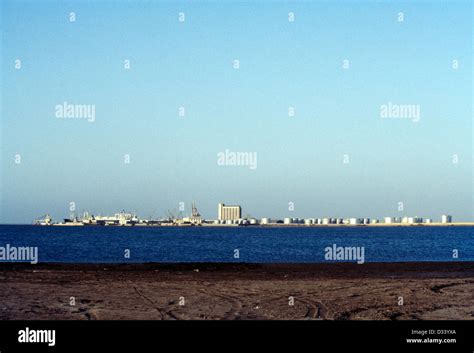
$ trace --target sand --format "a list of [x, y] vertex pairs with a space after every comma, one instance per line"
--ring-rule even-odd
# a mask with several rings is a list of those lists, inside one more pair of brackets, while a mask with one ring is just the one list
[[218, 319], [229, 320], [246, 319], [271, 320], [276, 319], [305, 320], [409, 320], [474, 319], [474, 262], [453, 263], [405, 263], [365, 264], [361, 265], [344, 263], [319, 264], [169, 264], [101, 265], [59, 264], [39, 264], [35, 265], [6, 263], [0, 264], [0, 320], [125, 320], [183, 320], [194, 319], [201, 320]]

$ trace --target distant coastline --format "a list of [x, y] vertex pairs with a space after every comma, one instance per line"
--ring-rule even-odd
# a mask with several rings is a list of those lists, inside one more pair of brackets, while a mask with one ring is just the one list
[[286, 217], [282, 219], [265, 217], [259, 219], [249, 215], [243, 216], [241, 205], [227, 205], [220, 202], [217, 207], [217, 219], [207, 219], [200, 215], [195, 202], [191, 202], [191, 212], [190, 216], [184, 216], [184, 203], [181, 204], [177, 215], [169, 210], [167, 217], [159, 219], [144, 219], [131, 212], [122, 211], [113, 215], [101, 216], [86, 212], [79, 216], [75, 212], [75, 204], [72, 205], [70, 218], [64, 218], [63, 222], [54, 222], [51, 216], [47, 214], [33, 222], [33, 224], [43, 226], [220, 226], [257, 226], [280, 227], [303, 226], [315, 227], [326, 226], [420, 226], [473, 226], [474, 222], [453, 222], [453, 217], [448, 214], [442, 214], [439, 221], [434, 221], [434, 219], [415, 216], [394, 217], [388, 216], [381, 218], [356, 217], [342, 218], [338, 217], [306, 218]]
[[[48, 225], [39, 225], [42, 226], [77, 227], [279, 227], [283, 228], [300, 227], [318, 228], [331, 227], [329, 228], [338, 227], [415, 227], [446, 227], [469, 226], [474, 226], [474, 222], [462, 222], [444, 223], [438, 222], [436, 223], [385, 223], [363, 224], [312, 224], [294, 223], [290, 224], [278, 223], [244, 225], [235, 223], [231, 224], [225, 224], [203, 223], [198, 225], [190, 224], [140, 224], [106, 225], [103, 226], [99, 225], [89, 225], [81, 223], [60, 223]], [[15, 224], [18, 225], [32, 225], [30, 224]], [[0, 224], [3, 225], [10, 225], [8, 224]]]

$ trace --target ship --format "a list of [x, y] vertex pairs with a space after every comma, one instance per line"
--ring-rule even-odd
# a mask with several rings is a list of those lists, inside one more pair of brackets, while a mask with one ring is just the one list
[[37, 219], [34, 221], [34, 225], [48, 226], [53, 224], [51, 216], [48, 214], [47, 214], [42, 217]]

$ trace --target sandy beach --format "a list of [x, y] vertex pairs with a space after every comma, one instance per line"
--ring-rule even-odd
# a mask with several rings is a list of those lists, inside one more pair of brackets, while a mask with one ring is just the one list
[[303, 319], [328, 320], [405, 320], [474, 319], [474, 262], [452, 262], [448, 263], [368, 263], [360, 265], [350, 263], [316, 264], [134, 264], [127, 265], [43, 264], [34, 265], [6, 263], [0, 264], [0, 320], [40, 320], [47, 319], [82, 320], [141, 319], [162, 320], [199, 320], [220, 319], [229, 320], [252, 319], [265, 320], [282, 319], [299, 320]]

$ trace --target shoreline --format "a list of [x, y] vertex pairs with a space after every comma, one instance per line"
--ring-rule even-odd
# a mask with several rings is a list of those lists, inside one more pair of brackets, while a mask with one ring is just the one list
[[204, 223], [199, 225], [183, 224], [164, 224], [158, 225], [136, 224], [114, 225], [108, 225], [70, 224], [57, 223], [48, 225], [32, 224], [0, 224], [0, 226], [24, 226], [47, 227], [77, 227], [112, 228], [123, 227], [158, 228], [162, 227], [166, 228], [173, 227], [187, 228], [200, 227], [214, 227], [221, 228], [230, 227], [269, 228], [275, 228], [279, 227], [283, 228], [302, 227], [312, 228], [337, 227], [420, 227], [474, 227], [474, 222], [464, 222], [442, 223], [438, 222], [436, 223], [386, 223], [364, 224], [300, 224], [295, 223], [289, 224], [282, 224], [278, 223], [268, 224], [251, 224], [247, 225], [235, 224], [220, 224]]
[[23, 271], [27, 272], [58, 271], [78, 272], [131, 271], [146, 272], [160, 271], [172, 273], [198, 270], [205, 273], [236, 273], [240, 275], [244, 271], [246, 276], [252, 273], [293, 273], [302, 276], [311, 274], [330, 278], [341, 275], [345, 277], [357, 275], [362, 277], [367, 276], [395, 274], [402, 276], [416, 274], [416, 278], [428, 273], [429, 277], [434, 274], [445, 275], [452, 274], [474, 276], [474, 261], [438, 261], [416, 262], [366, 262], [362, 264], [351, 262], [274, 263], [215, 262], [187, 262], [165, 263], [154, 262], [138, 263], [71, 263], [49, 262], [33, 264], [22, 262], [0, 262], [0, 273], [7, 271]]

